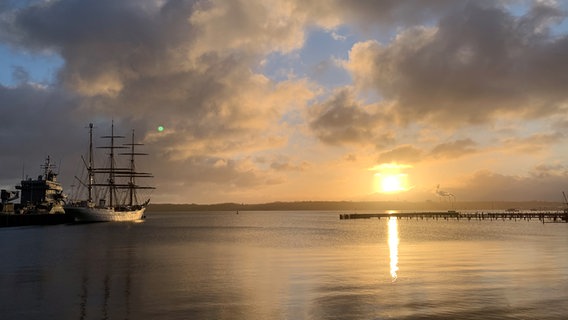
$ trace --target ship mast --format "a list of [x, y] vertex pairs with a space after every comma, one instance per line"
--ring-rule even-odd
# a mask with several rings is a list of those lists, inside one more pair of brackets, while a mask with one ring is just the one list
[[109, 194], [109, 205], [110, 207], [114, 206], [114, 201], [116, 197], [115, 173], [115, 169], [114, 148], [115, 150], [114, 142], [115, 138], [123, 138], [123, 136], [114, 136], [114, 120], [111, 123], [111, 136], [103, 136], [103, 138], [109, 138], [110, 140], [109, 167], [109, 173], [108, 171], [109, 176], [108, 180]]
[[131, 149], [130, 156], [130, 171], [128, 184], [129, 200], [129, 205], [132, 206], [134, 202], [134, 192], [135, 178], [134, 174], [135, 170], [134, 153], [134, 145], [135, 147], [134, 138], [134, 130], [132, 130], [132, 137], [130, 145]]
[[116, 189], [120, 186], [116, 184], [116, 173], [124, 170], [120, 168], [116, 168], [115, 157], [115, 149], [124, 147], [115, 146], [115, 142], [114, 142], [116, 138], [124, 138], [124, 136], [118, 136], [114, 134], [114, 121], [112, 121], [111, 126], [111, 136], [103, 136], [100, 138], [110, 139], [110, 146], [104, 146], [97, 148], [109, 149], [109, 168], [101, 168], [95, 169], [96, 173], [104, 173], [108, 174], [108, 179], [106, 184], [95, 184], [98, 186], [104, 186], [108, 187], [108, 193], [109, 201], [108, 206], [110, 207], [114, 206], [117, 198]]
[[111, 124], [111, 135], [110, 137], [111, 141], [109, 158], [110, 156], [110, 161], [109, 182], [109, 206], [112, 207], [113, 205], [113, 194], [115, 193], [115, 189], [114, 182], [115, 184], [114, 169], [114, 121], [112, 121]]
[[41, 166], [44, 170], [44, 180], [48, 180], [48, 178], [54, 167], [55, 166], [51, 164], [51, 160], [49, 155], [48, 155], [45, 161], [45, 164]]
[[128, 186], [127, 184], [129, 200], [128, 205], [131, 206], [137, 204], [136, 189], [154, 189], [151, 187], [144, 187], [136, 185], [135, 180], [136, 177], [143, 177], [148, 178], [153, 177], [147, 173], [136, 172], [135, 159], [135, 155], [148, 155], [145, 153], [139, 153], [135, 152], [135, 146], [140, 146], [144, 144], [139, 143], [135, 143], [135, 135], [134, 130], [132, 130], [131, 139], [131, 143], [123, 145], [130, 146], [130, 153], [121, 153], [121, 155], [130, 155], [130, 165], [128, 175]]
[[143, 172], [137, 172], [135, 164], [135, 156], [142, 155], [147, 155], [147, 153], [143, 153], [135, 152], [135, 147], [144, 145], [140, 143], [135, 143], [135, 132], [136, 131], [132, 130], [131, 139], [131, 143], [125, 144], [125, 146], [129, 146], [130, 152], [126, 153], [120, 153], [120, 155], [126, 155], [130, 156], [130, 164], [127, 172], [118, 172], [119, 175], [128, 178], [128, 182], [124, 187], [128, 189], [128, 205], [131, 206], [138, 205], [138, 201], [136, 193], [136, 189], [154, 189], [154, 187], [137, 185], [135, 178], [150, 178], [154, 177], [149, 173]]
[[92, 203], [92, 191], [94, 179], [93, 164], [93, 146], [92, 139], [93, 125], [91, 122], [89, 125], [89, 161], [87, 171], [88, 169], [88, 187], [87, 185], [88, 191], [88, 203]]

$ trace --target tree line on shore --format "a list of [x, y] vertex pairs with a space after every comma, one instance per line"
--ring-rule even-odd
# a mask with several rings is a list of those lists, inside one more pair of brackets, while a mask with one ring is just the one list
[[352, 212], [376, 210], [414, 210], [418, 211], [435, 210], [505, 210], [509, 209], [528, 210], [537, 210], [541, 211], [565, 209], [567, 205], [559, 202], [533, 201], [520, 202], [504, 201], [464, 201], [458, 202], [436, 201], [411, 202], [407, 201], [292, 201], [290, 202], [274, 202], [254, 204], [236, 203], [198, 204], [193, 203], [189, 204], [151, 204], [148, 210], [155, 211], [167, 211], [171, 212], [190, 211], [307, 211], [314, 210], [345, 211]]

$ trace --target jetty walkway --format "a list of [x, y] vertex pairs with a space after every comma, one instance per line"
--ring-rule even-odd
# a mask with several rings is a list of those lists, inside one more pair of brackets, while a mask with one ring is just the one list
[[386, 213], [354, 213], [340, 214], [339, 217], [342, 220], [358, 219], [383, 218], [414, 219], [425, 219], [446, 220], [450, 219], [465, 220], [510, 220], [514, 221], [523, 220], [529, 221], [533, 220], [537, 220], [543, 223], [568, 223], [568, 211], [543, 211], [537, 212], [531, 211], [499, 212], [461, 212], [451, 211], [402, 212]]

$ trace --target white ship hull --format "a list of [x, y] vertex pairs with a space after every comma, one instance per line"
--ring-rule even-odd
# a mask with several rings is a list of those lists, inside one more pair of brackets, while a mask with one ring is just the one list
[[134, 221], [143, 219], [146, 206], [135, 210], [115, 210], [115, 208], [109, 207], [81, 207], [69, 206], [64, 208], [67, 214], [72, 214], [76, 222], [99, 222], [122, 221]]

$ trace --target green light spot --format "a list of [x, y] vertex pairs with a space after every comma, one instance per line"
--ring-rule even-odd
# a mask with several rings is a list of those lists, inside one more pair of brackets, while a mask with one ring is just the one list
[[163, 132], [164, 130], [164, 126], [161, 125], [157, 127], [158, 132]]

